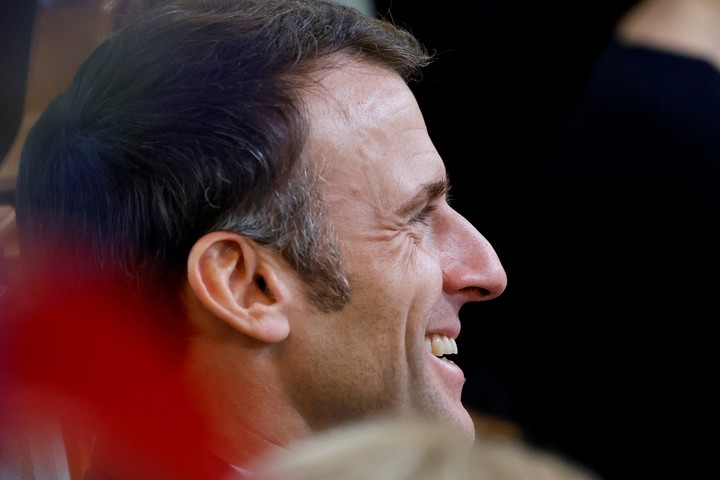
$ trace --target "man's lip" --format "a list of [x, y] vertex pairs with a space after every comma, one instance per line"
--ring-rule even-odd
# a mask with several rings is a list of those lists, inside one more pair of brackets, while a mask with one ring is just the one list
[[437, 357], [430, 352], [426, 352], [430, 359], [429, 360], [439, 374], [445, 384], [453, 389], [460, 392], [465, 382], [465, 376], [463, 370], [455, 363], [451, 360], [443, 357]]
[[435, 334], [443, 335], [449, 338], [456, 340], [460, 333], [461, 326], [459, 321], [452, 321], [454, 322], [441, 325], [428, 325], [426, 330], [425, 335], [428, 336]]

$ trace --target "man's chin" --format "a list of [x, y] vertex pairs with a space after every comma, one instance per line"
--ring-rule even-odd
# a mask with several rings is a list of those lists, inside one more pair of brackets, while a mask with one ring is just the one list
[[441, 411], [435, 410], [428, 417], [433, 421], [453, 431], [459, 441], [466, 443], [470, 445], [474, 442], [476, 433], [474, 422], [468, 410], [461, 404], [454, 403], [446, 407]]
[[466, 440], [468, 444], [472, 444], [474, 441], [476, 432], [474, 423], [468, 411], [463, 407], [459, 408], [456, 418], [453, 423], [457, 425], [458, 436]]

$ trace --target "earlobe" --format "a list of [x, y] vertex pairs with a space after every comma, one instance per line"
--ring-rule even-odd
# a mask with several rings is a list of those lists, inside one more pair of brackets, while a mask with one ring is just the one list
[[188, 257], [188, 280], [190, 287], [203, 306], [217, 318], [225, 322], [237, 331], [267, 343], [274, 343], [284, 340], [290, 332], [286, 306], [289, 299], [289, 291], [277, 269], [282, 268], [276, 263], [268, 261], [268, 254], [257, 244], [241, 235], [232, 232], [218, 231], [206, 234], [195, 243]]

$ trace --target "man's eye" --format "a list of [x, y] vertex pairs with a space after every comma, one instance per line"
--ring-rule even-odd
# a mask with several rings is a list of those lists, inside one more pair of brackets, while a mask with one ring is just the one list
[[427, 224], [427, 220], [431, 213], [437, 209], [437, 205], [427, 205], [420, 211], [416, 215], [411, 218], [411, 223], [420, 223]]

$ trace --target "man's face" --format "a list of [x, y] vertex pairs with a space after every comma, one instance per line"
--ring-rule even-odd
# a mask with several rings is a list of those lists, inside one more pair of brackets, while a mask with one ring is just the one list
[[504, 290], [507, 278], [495, 251], [474, 227], [448, 205], [445, 167], [428, 135], [421, 112], [410, 90], [396, 74], [365, 65], [350, 64], [325, 72], [319, 86], [306, 95], [312, 131], [305, 155], [319, 167], [326, 219], [337, 234], [351, 285], [351, 300], [340, 312], [320, 313], [305, 303], [291, 307], [290, 331], [281, 356], [283, 381], [290, 400], [316, 431], [346, 421], [390, 412], [418, 414], [444, 420], [456, 426], [471, 439], [474, 425], [460, 400], [465, 375], [453, 362], [433, 354], [428, 345], [434, 342], [448, 345], [446, 350], [436, 347], [435, 354], [450, 353], [460, 332], [459, 309], [465, 302], [492, 299]]

